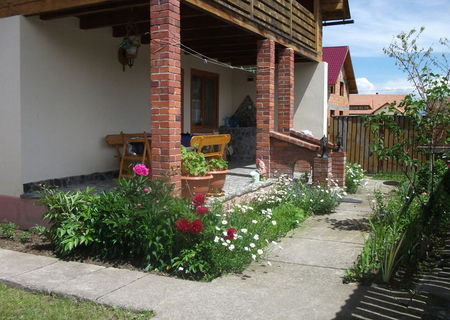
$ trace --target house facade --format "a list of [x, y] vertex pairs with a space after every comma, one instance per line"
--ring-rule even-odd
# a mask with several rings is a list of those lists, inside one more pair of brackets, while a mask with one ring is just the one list
[[393, 112], [389, 110], [393, 103], [396, 108], [403, 99], [408, 95], [404, 94], [376, 94], [354, 94], [350, 95], [349, 104], [349, 109], [346, 115], [359, 115], [378, 114], [382, 112], [388, 114]]
[[358, 92], [349, 47], [347, 46], [339, 46], [335, 47], [323, 47], [323, 61], [328, 62], [328, 120], [333, 116], [342, 115], [346, 114], [349, 109], [349, 98], [350, 94], [357, 94]]
[[[178, 190], [180, 186], [180, 136], [182, 132], [209, 133], [218, 131], [248, 95], [256, 106], [256, 156], [266, 161], [270, 172], [272, 146], [276, 139], [288, 139], [290, 130], [312, 129], [317, 138], [326, 133], [327, 67], [322, 61], [322, 21], [349, 19], [350, 15], [347, 0], [261, 1], [201, 0], [77, 0], [25, 2], [18, 0], [8, 0], [0, 3], [0, 40], [5, 46], [0, 52], [0, 145], [3, 151], [0, 161], [0, 197], [19, 198], [25, 184], [44, 180], [117, 170], [113, 149], [104, 142], [105, 135], [123, 132], [152, 132], [152, 178], [170, 180]], [[136, 59], [123, 61], [119, 48], [129, 40], [139, 46]]]

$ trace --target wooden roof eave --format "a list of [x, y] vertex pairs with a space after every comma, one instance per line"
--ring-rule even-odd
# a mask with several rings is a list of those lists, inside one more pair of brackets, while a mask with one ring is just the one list
[[344, 64], [344, 70], [346, 75], [349, 88], [349, 93], [352, 94], [357, 94], [358, 92], [355, 75], [351, 58], [350, 53], [348, 50]]

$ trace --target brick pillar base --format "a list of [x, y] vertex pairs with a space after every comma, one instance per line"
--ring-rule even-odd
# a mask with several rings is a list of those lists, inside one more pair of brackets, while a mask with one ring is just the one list
[[181, 64], [180, 41], [180, 0], [150, 1], [150, 31], [151, 39], [150, 52], [151, 73], [150, 77], [151, 83], [152, 147], [152, 179], [166, 179], [173, 184], [177, 195], [181, 189], [180, 169], [181, 165], [180, 145], [181, 123]]
[[275, 85], [275, 42], [272, 40], [266, 39], [258, 41], [257, 54], [256, 85], [256, 157], [264, 161], [269, 176], [271, 176], [270, 139], [270, 131], [274, 129]]
[[345, 171], [346, 157], [346, 153], [344, 152], [333, 152], [332, 154], [331, 152], [332, 166], [332, 179], [336, 182], [339, 187], [345, 187]]
[[313, 161], [313, 183], [318, 185], [325, 186], [329, 186], [330, 178], [331, 178], [332, 160], [331, 158], [322, 158], [316, 157]]

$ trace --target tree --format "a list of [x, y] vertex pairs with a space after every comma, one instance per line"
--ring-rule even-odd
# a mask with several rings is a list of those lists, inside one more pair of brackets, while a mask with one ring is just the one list
[[[424, 48], [418, 45], [418, 41], [425, 28], [421, 27], [418, 31], [414, 29], [407, 33], [403, 32], [394, 37], [390, 45], [383, 49], [384, 53], [395, 60], [395, 64], [404, 72], [414, 88], [413, 92], [397, 105], [392, 104], [388, 112], [366, 118], [372, 131], [377, 132], [383, 128], [388, 128], [396, 138], [396, 142], [393, 147], [385, 148], [383, 135], [378, 136], [373, 146], [373, 153], [377, 154], [380, 160], [394, 159], [403, 166], [405, 175], [411, 183], [411, 199], [417, 194], [416, 173], [424, 164], [420, 157], [413, 157], [409, 151], [415, 148], [419, 148], [419, 152], [426, 154], [429, 159], [430, 173], [428, 180], [428, 191], [432, 192], [434, 181], [434, 167], [436, 148], [438, 146], [448, 145], [450, 141], [450, 94], [449, 81], [450, 71], [447, 51], [450, 49], [448, 39], [440, 39], [439, 46], [443, 49], [441, 54], [436, 54], [433, 47]], [[414, 129], [416, 133], [413, 138], [407, 138], [405, 129], [400, 124], [398, 116], [404, 117]]]

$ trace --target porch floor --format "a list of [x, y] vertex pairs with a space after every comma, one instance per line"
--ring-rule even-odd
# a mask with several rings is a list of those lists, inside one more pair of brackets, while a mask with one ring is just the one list
[[[250, 174], [250, 172], [256, 169], [256, 164], [253, 163], [231, 162], [229, 172], [227, 175], [226, 182], [224, 188], [225, 196], [232, 194], [238, 194], [247, 189], [252, 180]], [[62, 191], [67, 191], [84, 190], [87, 186], [95, 188], [95, 193], [113, 189], [116, 185], [115, 179], [101, 177], [103, 179], [92, 180], [81, 183], [72, 183], [58, 189]], [[24, 198], [33, 198], [38, 197], [38, 194], [24, 194]]]

